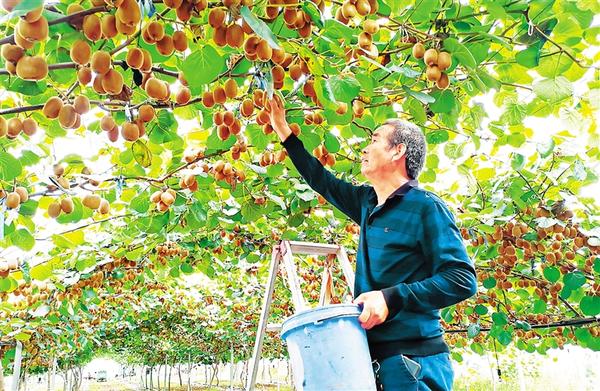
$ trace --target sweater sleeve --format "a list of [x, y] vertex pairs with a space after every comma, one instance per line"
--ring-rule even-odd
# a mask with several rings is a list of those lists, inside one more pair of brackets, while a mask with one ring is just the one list
[[432, 265], [432, 275], [424, 280], [408, 283], [401, 283], [382, 290], [385, 299], [388, 306], [390, 319], [401, 310], [414, 311], [418, 312], [439, 309], [455, 304], [472, 296], [476, 293], [477, 287], [476, 272], [473, 264], [468, 256], [459, 231], [455, 223], [453, 215], [441, 201], [433, 199], [425, 209], [422, 218], [422, 241], [421, 245], [426, 261]]
[[306, 150], [302, 142], [292, 133], [282, 144], [286, 149], [291, 160], [295, 167], [311, 188], [323, 196], [329, 202], [349, 217], [359, 225], [361, 221], [361, 201], [366, 195], [369, 188], [365, 186], [357, 186], [335, 177], [330, 171], [326, 170], [320, 162]]

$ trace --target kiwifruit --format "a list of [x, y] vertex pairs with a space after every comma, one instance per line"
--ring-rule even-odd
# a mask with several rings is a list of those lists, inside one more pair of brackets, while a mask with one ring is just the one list
[[1, 54], [3, 58], [7, 61], [16, 64], [25, 54], [24, 49], [16, 45], [10, 44], [4, 44], [1, 48]]
[[160, 190], [158, 190], [151, 194], [150, 199], [151, 202], [156, 203], [160, 202], [161, 200], [162, 191]]
[[223, 87], [221, 86], [217, 86], [213, 91], [213, 96], [215, 103], [219, 104], [223, 104], [227, 101], [227, 96]]
[[83, 24], [83, 31], [85, 36], [90, 40], [94, 42], [98, 40], [102, 37], [101, 21], [99, 17], [95, 14], [91, 14], [84, 17]]
[[116, 25], [116, 19], [115, 15], [111, 14], [105, 14], [101, 20], [101, 31], [104, 38], [110, 39], [116, 36], [118, 32]]
[[16, 64], [11, 62], [7, 62], [9, 61], [5, 62], [5, 68], [7, 72], [11, 75], [16, 75]]
[[168, 91], [164, 82], [161, 80], [152, 77], [145, 83], [145, 90], [148, 96], [157, 100], [165, 100], [168, 96]]
[[295, 25], [296, 21], [297, 15], [296, 9], [293, 7], [286, 7], [283, 12], [283, 18], [285, 22], [288, 26], [292, 26]]
[[86, 85], [90, 83], [92, 79], [92, 73], [90, 68], [86, 66], [84, 67], [80, 67], [77, 73], [77, 77], [78, 81], [81, 85]]
[[24, 49], [30, 49], [34, 46], [34, 42], [29, 41], [23, 37], [19, 34], [18, 30], [15, 30], [14, 36], [15, 44], [20, 47]]
[[144, 59], [144, 54], [141, 49], [140, 49], [136, 47], [130, 49], [127, 53], [126, 60], [127, 65], [132, 68], [137, 69], [138, 69], [143, 65]]
[[11, 12], [14, 8], [15, 7], [23, 1], [21, 0], [2, 0], [1, 2], [2, 8], [8, 12]]
[[0, 117], [0, 137], [3, 137], [7, 135], [7, 132], [8, 128], [7, 121], [3, 118], [5, 117]]
[[121, 134], [124, 139], [128, 141], [134, 141], [138, 139], [140, 135], [139, 134], [139, 130], [138, 126], [134, 123], [130, 122], [124, 122], [121, 128]]
[[376, 34], [379, 30], [379, 25], [377, 21], [372, 19], [368, 19], [364, 21], [363, 27], [364, 31], [372, 35]]
[[255, 89], [253, 92], [253, 101], [254, 105], [261, 108], [263, 107], [265, 102], [263, 100], [265, 93], [265, 91], [261, 89]]
[[181, 87], [176, 96], [176, 102], [181, 105], [187, 104], [189, 101], [191, 97], [191, 93], [190, 89], [186, 87]]
[[245, 34], [248, 35], [254, 34], [254, 32], [250, 25], [247, 23], [245, 19], [242, 19], [242, 28]]
[[114, 142], [116, 142], [118, 139], [119, 134], [119, 130], [118, 126], [115, 125], [115, 127], [108, 131], [107, 134], [109, 141]]
[[164, 37], [165, 33], [164, 32], [164, 28], [162, 24], [156, 21], [152, 21], [146, 26], [145, 30], [148, 38], [150, 38], [151, 42], [146, 42], [149, 43], [154, 43], [160, 40]]
[[209, 108], [213, 107], [215, 103], [213, 93], [210, 91], [204, 91], [202, 97], [202, 101], [203, 105], [207, 108]]
[[357, 10], [354, 4], [349, 1], [347, 1], [342, 5], [341, 10], [341, 12], [344, 17], [344, 18], [348, 20], [353, 18], [357, 14]]
[[273, 49], [272, 51], [272, 55], [271, 59], [274, 63], [282, 66], [282, 68], [286, 57], [286, 52], [282, 49]]
[[419, 59], [423, 58], [425, 53], [425, 49], [424, 45], [420, 42], [418, 42], [413, 46], [412, 50], [412, 54], [415, 58]]
[[226, 14], [223, 8], [213, 8], [209, 13], [208, 20], [211, 27], [216, 28], [223, 26], [223, 24], [225, 20]]
[[449, 85], [449, 79], [447, 74], [442, 72], [439, 78], [436, 82], [436, 84], [437, 88], [442, 89], [442, 90], [447, 88]]
[[280, 8], [275, 5], [267, 5], [266, 10], [265, 8], [266, 17], [268, 20], [272, 20], [276, 18], [278, 15], [280, 11]]
[[17, 63], [16, 68], [16, 73], [18, 77], [24, 80], [31, 80], [35, 81], [43, 79], [47, 76], [48, 72], [48, 66], [44, 58], [40, 56], [25, 56], [20, 59]]
[[160, 197], [160, 201], [166, 205], [168, 206], [172, 205], [175, 201], [176, 197], [176, 194], [173, 194], [173, 192], [165, 191], [161, 193]]
[[226, 36], [226, 41], [229, 46], [236, 48], [238, 48], [242, 46], [244, 42], [244, 31], [240, 25], [234, 23], [227, 27]]
[[437, 50], [433, 48], [429, 48], [431, 49], [426, 50], [424, 54], [424, 62], [429, 66], [431, 66], [437, 64], [438, 54]]
[[298, 81], [302, 75], [303, 74], [301, 66], [298, 64], [294, 64], [290, 66], [289, 69], [290, 76], [293, 80]]
[[257, 55], [259, 60], [265, 62], [270, 60], [272, 56], [272, 49], [271, 47], [266, 40], [261, 40], [258, 44], [256, 50]]
[[239, 119], [234, 119], [233, 123], [229, 126], [230, 133], [236, 135], [240, 133], [241, 131], [241, 123]]
[[364, 49], [368, 50], [370, 47], [372, 43], [372, 38], [370, 34], [363, 31], [359, 34], [358, 41], [359, 46]]
[[192, 16], [193, 4], [189, 3], [190, 2], [186, 2], [176, 9], [176, 13], [177, 19], [178, 19], [182, 22], [188, 22], [191, 18]]
[[69, 128], [74, 129], [78, 129], [81, 125], [81, 117], [77, 112], [76, 114], [76, 118], [75, 123]]
[[237, 84], [235, 80], [230, 78], [224, 84], [224, 90], [226, 95], [228, 99], [233, 99], [237, 96], [238, 92], [238, 88]]
[[186, 51], [188, 47], [188, 43], [187, 38], [184, 32], [182, 31], [175, 31], [172, 36], [174, 49], [180, 52]]
[[285, 71], [282, 66], [278, 65], [276, 65], [271, 69], [271, 73], [273, 81], [280, 81], [284, 79], [285, 75]]
[[94, 79], [93, 82], [92, 86], [95, 92], [102, 95], [102, 94], [106, 94], [106, 92], [103, 87], [102, 84], [103, 75], [99, 74], [97, 74]]
[[98, 212], [101, 214], [108, 214], [110, 210], [110, 206], [109, 202], [105, 199], [101, 199], [98, 209]]
[[95, 73], [103, 75], [109, 71], [111, 67], [111, 57], [109, 53], [105, 51], [97, 51], [92, 54], [90, 64], [92, 69]]
[[136, 0], [124, 0], [117, 9], [115, 16], [121, 22], [126, 25], [133, 26], [137, 25], [141, 19], [141, 13], [140, 8]]
[[217, 127], [218, 132], [218, 136], [221, 140], [225, 141], [226, 140], [230, 137], [230, 133], [229, 128], [225, 125], [221, 125]]
[[57, 218], [61, 213], [62, 212], [61, 208], [61, 204], [58, 202], [53, 202], [48, 205], [48, 213], [49, 217], [53, 218]]
[[45, 17], [40, 17], [37, 21], [33, 22], [28, 22], [24, 19], [20, 19], [15, 28], [15, 33], [17, 33], [22, 37], [31, 42], [44, 41], [48, 36], [48, 23]]
[[441, 71], [444, 71], [449, 68], [452, 64], [452, 60], [451, 55], [447, 52], [439, 52], [438, 55], [437, 61], [437, 65]]
[[129, 24], [123, 23], [117, 16], [115, 19], [115, 24], [117, 32], [125, 35], [129, 36], [133, 34], [137, 31], [137, 24]]
[[226, 39], [227, 32], [227, 28], [224, 26], [220, 26], [216, 28], [215, 27], [213, 35], [213, 39], [216, 44], [221, 47], [225, 46], [227, 43], [227, 37]]
[[259, 42], [260, 42], [261, 38], [256, 35], [250, 35], [246, 40], [244, 44], [244, 50], [246, 54], [255, 54]]
[[74, 209], [74, 205], [73, 200], [69, 197], [65, 197], [67, 198], [63, 198], [60, 202], [60, 208], [64, 213], [68, 214], [72, 213]]
[[311, 79], [306, 82], [303, 87], [303, 92], [305, 96], [310, 97], [314, 97], [316, 96], [316, 92], [314, 88], [314, 80]]
[[349, 19], [344, 16], [342, 9], [344, 7], [339, 7], [336, 11], [335, 15], [335, 19], [341, 23], [346, 25], [349, 23]]
[[302, 27], [297, 30], [300, 36], [304, 38], [308, 38], [310, 35], [312, 31], [312, 26], [309, 22]]
[[20, 197], [18, 193], [16, 192], [11, 192], [7, 194], [5, 203], [6, 203], [7, 208], [12, 209], [13, 209], [17, 208], [20, 204]]
[[7, 126], [7, 136], [10, 138], [14, 138], [18, 136], [21, 132], [23, 128], [23, 126], [22, 122], [19, 118], [15, 117], [8, 119]]
[[439, 80], [441, 76], [441, 72], [439, 68], [435, 65], [427, 67], [426, 74], [427, 79], [431, 81], [437, 81]]
[[336, 109], [336, 113], [340, 115], [344, 115], [347, 111], [348, 108], [347, 103], [343, 102], [338, 102], [338, 105]]
[[356, 0], [355, 6], [356, 10], [356, 11], [359, 15], [364, 16], [368, 15], [371, 11], [371, 7], [368, 0]]
[[58, 119], [60, 123], [63, 128], [69, 128], [75, 125], [77, 118], [77, 113], [73, 105], [69, 104], [64, 104], [61, 108], [59, 112]]
[[64, 175], [65, 171], [65, 165], [61, 163], [58, 163], [53, 165], [53, 172], [56, 177], [60, 177]]
[[114, 69], [110, 69], [107, 73], [103, 75], [102, 80], [102, 86], [106, 93], [112, 95], [116, 95], [122, 92], [123, 86], [123, 81], [124, 83], [123, 77], [119, 72]]
[[235, 119], [233, 112], [229, 111], [225, 111], [223, 115], [223, 124], [224, 124], [229, 127], [234, 123]]
[[365, 109], [364, 104], [361, 100], [355, 99], [352, 104], [353, 111], [353, 115], [356, 117], [362, 117], [363, 114]]
[[79, 114], [84, 114], [90, 111], [90, 103], [88, 97], [84, 95], [78, 95], [78, 96], [74, 98], [73, 104], [75, 111]]
[[101, 198], [101, 197], [95, 194], [86, 194], [83, 198], [82, 200], [82, 204], [87, 207], [91, 209], [96, 210], [100, 206]]
[[100, 126], [102, 130], [107, 131], [113, 129], [116, 125], [115, 121], [114, 121], [113, 117], [107, 114], [102, 117], [100, 121]]
[[70, 49], [70, 56], [73, 62], [81, 65], [85, 65], [90, 62], [91, 54], [91, 49], [90, 45], [86, 42], [82, 40], [76, 40], [72, 45]]
[[219, 111], [217, 111], [213, 113], [213, 121], [214, 125], [218, 126], [223, 125], [224, 117], [224, 116], [223, 112]]
[[257, 124], [262, 125], [266, 124], [270, 122], [270, 115], [264, 108], [257, 113], [256, 120]]
[[195, 11], [198, 13], [202, 12], [204, 10], [208, 7], [208, 0], [195, 0], [191, 3], [193, 3]]
[[371, 7], [370, 14], [375, 14], [378, 12], [379, 8], [378, 0], [368, 0], [370, 7]]
[[58, 117], [61, 109], [63, 105], [63, 101], [56, 96], [52, 97], [48, 98], [43, 107], [42, 112], [45, 117], [49, 119], [54, 119]]
[[173, 53], [174, 49], [173, 39], [172, 37], [168, 35], [164, 35], [162, 39], [156, 42], [156, 48], [158, 52], [164, 56], [169, 56]]
[[31, 136], [36, 133], [37, 129], [37, 124], [35, 120], [31, 118], [27, 118], [22, 121], [22, 127], [23, 133], [27, 134], [25, 135]]
[[146, 73], [151, 71], [152, 69], [152, 59], [151, 55], [149, 51], [145, 49], [141, 49], [144, 55], [144, 60], [142, 65], [139, 70], [142, 72]]
[[175, 9], [179, 8], [182, 4], [183, 0], [164, 0], [163, 3], [166, 7], [173, 9]]
[[252, 100], [247, 98], [243, 100], [241, 105], [240, 108], [240, 113], [245, 117], [250, 117], [253, 113], [254, 108], [254, 104]]
[[154, 118], [155, 114], [154, 108], [149, 104], [145, 104], [139, 107], [139, 117], [142, 121], [147, 122], [151, 121]]

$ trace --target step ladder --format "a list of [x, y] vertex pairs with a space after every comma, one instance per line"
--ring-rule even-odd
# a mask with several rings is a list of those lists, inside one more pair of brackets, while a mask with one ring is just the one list
[[[281, 324], [268, 324], [268, 318], [270, 313], [275, 284], [279, 268], [282, 262], [287, 278], [287, 284], [290, 290], [295, 313], [309, 308], [300, 289], [300, 283], [295, 263], [293, 258], [294, 254], [301, 255], [313, 255], [322, 256], [335, 255], [340, 263], [341, 269], [350, 290], [352, 297], [354, 296], [354, 272], [347, 255], [346, 251], [343, 246], [319, 243], [292, 241], [282, 241], [273, 248], [269, 271], [255, 343], [246, 382], [246, 391], [251, 391], [255, 390], [255, 385], [265, 332], [276, 332], [281, 330]], [[326, 262], [321, 278], [321, 286], [318, 306], [323, 306], [331, 303], [333, 287], [332, 262]]]

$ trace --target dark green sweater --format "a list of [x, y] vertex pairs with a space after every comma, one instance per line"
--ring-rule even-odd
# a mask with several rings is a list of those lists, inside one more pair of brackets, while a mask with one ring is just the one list
[[357, 257], [354, 295], [379, 289], [383, 292], [389, 311], [388, 320], [367, 332], [372, 357], [381, 359], [399, 353], [411, 355], [431, 355], [449, 350], [443, 339], [439, 310], [468, 298], [476, 293], [476, 276], [473, 264], [469, 258], [453, 216], [443, 201], [434, 194], [418, 187], [417, 181], [409, 181], [390, 196], [381, 206], [377, 206], [377, 195], [371, 186], [356, 186], [337, 178], [322, 166], [318, 160], [307, 152], [300, 140], [292, 134], [282, 143], [300, 174], [312, 188], [361, 227]]

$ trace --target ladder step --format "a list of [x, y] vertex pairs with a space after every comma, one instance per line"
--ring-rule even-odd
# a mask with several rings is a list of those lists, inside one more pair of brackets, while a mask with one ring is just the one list
[[269, 332], [277, 332], [281, 330], [282, 326], [281, 324], [268, 324], [266, 327], [266, 331]]
[[307, 242], [289, 241], [290, 247], [293, 253], [298, 254], [323, 255], [336, 254], [340, 247], [337, 245], [318, 243]]

